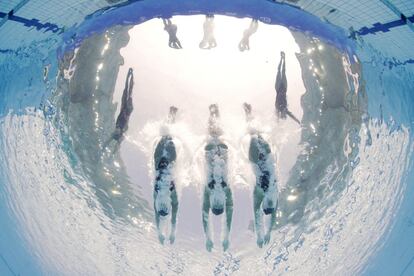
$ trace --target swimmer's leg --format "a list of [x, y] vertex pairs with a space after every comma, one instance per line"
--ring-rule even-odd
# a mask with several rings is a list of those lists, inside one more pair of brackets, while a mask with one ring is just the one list
[[174, 189], [171, 193], [172, 212], [171, 219], [171, 230], [169, 238], [170, 244], [173, 244], [175, 240], [176, 226], [176, 220], [178, 209], [178, 199], [176, 190]]
[[255, 33], [257, 31], [258, 27], [258, 20], [256, 19], [252, 19], [251, 26], [252, 33]]
[[243, 52], [245, 49], [245, 48], [244, 44], [243, 39], [239, 42], [238, 49], [239, 47], [239, 51]]
[[178, 38], [177, 38], [176, 42], [178, 46], [178, 49], [182, 49], [182, 46]]
[[158, 236], [159, 241], [161, 244], [165, 244], [164, 243], [165, 238], [160, 228], [160, 216], [157, 211], [155, 202], [156, 198], [156, 196], [155, 191], [153, 197], [154, 205], [154, 209], [156, 225]]
[[168, 118], [168, 122], [171, 123], [175, 123], [176, 114], [178, 110], [178, 108], [174, 106], [170, 106]]
[[255, 224], [255, 228], [257, 239], [257, 244], [260, 248], [262, 247], [264, 242], [263, 237], [263, 222], [261, 206], [264, 197], [263, 192], [258, 186], [259, 185], [255, 185], [253, 199], [254, 197], [254, 203], [253, 201], [254, 207]]
[[213, 117], [217, 117], [221, 116], [219, 114], [219, 109], [217, 104], [212, 104], [209, 106], [210, 116]]
[[226, 227], [224, 235], [223, 244], [222, 242], [223, 247], [223, 251], [225, 251], [228, 249], [229, 245], [229, 236], [231, 228], [233, 211], [233, 202], [232, 193], [230, 189], [230, 188], [227, 187], [226, 192]]
[[271, 232], [274, 226], [275, 226], [276, 218], [276, 209], [278, 208], [275, 208], [271, 215], [271, 219], [269, 224], [267, 232], [264, 238], [264, 244], [268, 244], [270, 240], [271, 236]]
[[210, 196], [209, 191], [205, 187], [203, 198], [202, 217], [203, 224], [203, 228], [206, 238], [206, 247], [207, 251], [211, 252], [213, 245], [210, 228], [209, 222], [210, 202]]
[[281, 52], [281, 58], [278, 66], [278, 70], [276, 79], [275, 88], [277, 93], [283, 92], [287, 92], [285, 91], [281, 91], [284, 90], [283, 87], [288, 87], [284, 84], [286, 84], [285, 65], [285, 61], [284, 54], [285, 53]]
[[244, 112], [245, 110], [246, 121], [248, 122], [252, 120], [252, 114], [251, 116], [252, 110], [252, 108], [250, 104], [246, 103], [244, 103], [243, 106]]
[[301, 122], [298, 120], [300, 119], [298, 119], [288, 110], [286, 110], [286, 114], [290, 117], [296, 122], [300, 125], [301, 125]]

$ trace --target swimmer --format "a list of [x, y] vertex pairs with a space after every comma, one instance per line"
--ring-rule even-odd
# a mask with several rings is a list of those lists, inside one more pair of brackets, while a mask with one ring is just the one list
[[[162, 216], [164, 218], [171, 214], [171, 229], [169, 237], [170, 244], [173, 244], [175, 240], [176, 220], [178, 208], [178, 200], [174, 178], [174, 172], [176, 157], [176, 150], [173, 138], [169, 135], [164, 135], [158, 143], [154, 153], [155, 177], [153, 196], [154, 202], [154, 208], [157, 231], [159, 240], [161, 244], [164, 244], [165, 237], [160, 227], [160, 221]], [[177, 110], [177, 108], [171, 105], [168, 120], [169, 123], [174, 123]]]
[[108, 152], [116, 152], [118, 149], [124, 137], [124, 134], [127, 130], [130, 117], [133, 111], [133, 107], [132, 94], [134, 82], [133, 71], [130, 67], [126, 78], [125, 87], [122, 96], [120, 112], [117, 118], [115, 125], [115, 129], [108, 140], [103, 144], [103, 149], [107, 149], [110, 146], [111, 142], [115, 141], [115, 145], [112, 145], [112, 149]]
[[201, 49], [211, 49], [216, 47], [217, 45], [214, 35], [214, 15], [206, 15], [206, 17], [205, 21], [203, 25], [204, 35], [202, 40], [199, 45], [200, 50]]
[[132, 93], [133, 89], [134, 82], [133, 71], [130, 67], [126, 79], [125, 86], [122, 97], [120, 113], [119, 114], [116, 121], [116, 127], [114, 132], [112, 136], [113, 139], [119, 142], [123, 138], [123, 134], [127, 131], [129, 119], [133, 109]]
[[275, 87], [276, 91], [276, 102], [275, 104], [277, 118], [286, 119], [286, 115], [287, 115], [300, 125], [300, 121], [288, 110], [287, 101], [287, 82], [286, 73], [285, 58], [285, 54], [282, 50], [281, 53], [281, 57], [280, 62], [278, 66], [278, 71], [276, 79]]
[[[270, 146], [258, 131], [252, 130], [250, 132], [249, 159], [252, 164], [256, 178], [256, 184], [254, 188], [253, 198], [255, 225], [255, 229], [257, 237], [257, 244], [260, 248], [265, 244], [269, 243], [271, 236], [271, 231], [275, 224], [276, 220], [276, 212], [278, 200], [278, 192], [274, 164]], [[253, 119], [252, 114], [252, 109], [250, 104], [244, 103], [243, 107], [245, 112], [247, 124]], [[263, 238], [263, 214], [270, 215], [270, 222], [266, 233]]]
[[209, 126], [209, 134], [206, 146], [205, 147], [205, 155], [207, 166], [207, 177], [204, 189], [202, 212], [203, 227], [206, 237], [206, 249], [211, 252], [213, 245], [209, 223], [210, 211], [215, 215], [220, 215], [224, 213], [226, 217], [223, 241], [222, 242], [223, 250], [226, 251], [229, 246], [229, 235], [232, 221], [233, 207], [232, 193], [229, 185], [228, 184], [227, 173], [228, 147], [220, 138], [222, 131], [219, 125], [219, 112], [217, 104], [214, 104], [209, 107], [210, 111]]
[[256, 19], [252, 19], [251, 23], [248, 29], [246, 29], [243, 33], [243, 37], [238, 46], [240, 51], [250, 50], [249, 40], [252, 35], [257, 31], [258, 27], [258, 20]]
[[177, 25], [176, 25], [172, 23], [170, 18], [166, 19], [163, 18], [164, 30], [168, 33], [169, 37], [169, 41], [168, 46], [171, 48], [178, 49], [182, 49], [181, 43], [177, 37]]

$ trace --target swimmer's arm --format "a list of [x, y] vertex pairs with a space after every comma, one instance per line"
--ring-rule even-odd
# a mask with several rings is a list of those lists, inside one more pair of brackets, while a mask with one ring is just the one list
[[171, 231], [169, 239], [171, 244], [174, 243], [175, 239], [176, 221], [177, 214], [178, 210], [178, 201], [177, 192], [174, 190], [171, 194], [172, 209], [171, 224]]

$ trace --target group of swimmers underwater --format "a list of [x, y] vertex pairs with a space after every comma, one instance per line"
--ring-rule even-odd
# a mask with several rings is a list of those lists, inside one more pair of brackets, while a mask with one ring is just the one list
[[[228, 179], [228, 161], [229, 149], [222, 137], [223, 131], [220, 126], [220, 112], [217, 104], [211, 104], [209, 108], [208, 133], [206, 143], [204, 147], [204, 155], [206, 166], [206, 176], [204, 185], [202, 205], [202, 222], [206, 240], [206, 250], [211, 251], [213, 247], [209, 221], [210, 214], [217, 216], [224, 214], [225, 218], [222, 245], [224, 252], [229, 248], [229, 236], [231, 228], [233, 212], [233, 200], [231, 188]], [[255, 227], [257, 239], [257, 245], [261, 247], [270, 241], [271, 231], [275, 224], [278, 199], [277, 181], [273, 156], [270, 146], [258, 130], [249, 131], [250, 144], [249, 142], [248, 158], [253, 168], [256, 180], [253, 195], [253, 200]], [[174, 244], [178, 206], [178, 199], [174, 174], [177, 155], [174, 139], [171, 135], [167, 134], [160, 139], [155, 148], [153, 159], [155, 170], [155, 176], [153, 188], [153, 200], [156, 226], [160, 243], [164, 244], [165, 236], [160, 226], [161, 219], [170, 216], [170, 225], [169, 242]], [[132, 95], [134, 81], [133, 70], [129, 69], [126, 79], [125, 87], [123, 92], [120, 113], [116, 121], [116, 126], [111, 139], [120, 143], [124, 134], [127, 130], [129, 118], [133, 110]], [[276, 94], [275, 108], [277, 117], [284, 120], [288, 116], [300, 124], [299, 120], [288, 110], [286, 97], [287, 87], [285, 59], [285, 55], [282, 51], [275, 84]], [[243, 107], [247, 125], [253, 120], [252, 106], [244, 102]], [[175, 123], [178, 107], [170, 106], [167, 123], [171, 124]], [[270, 222], [264, 234], [263, 232], [263, 214], [270, 217]]]
[[[203, 191], [202, 210], [202, 222], [206, 240], [206, 250], [211, 251], [213, 247], [209, 221], [210, 214], [218, 216], [224, 214], [225, 218], [222, 244], [224, 252], [229, 248], [229, 236], [231, 228], [233, 212], [233, 201], [231, 187], [228, 180], [228, 159], [229, 149], [222, 136], [224, 132], [220, 126], [220, 112], [217, 104], [209, 105], [208, 136], [204, 148], [204, 155], [206, 166], [206, 179]], [[258, 131], [250, 131], [249, 158], [255, 171], [256, 183], [254, 190], [254, 212], [258, 246], [261, 247], [270, 241], [270, 234], [276, 220], [277, 198], [277, 184], [271, 147]], [[160, 243], [164, 243], [165, 237], [160, 228], [160, 219], [171, 214], [171, 231], [169, 235], [169, 240], [172, 244], [175, 239], [176, 219], [178, 208], [178, 200], [174, 178], [174, 172], [177, 155], [173, 137], [164, 134], [156, 146], [154, 154], [155, 177], [153, 194], [155, 218]], [[253, 118], [251, 105], [244, 102], [243, 107], [246, 117], [246, 122], [249, 123]], [[270, 215], [271, 219], [265, 234], [260, 230], [263, 223], [262, 214]], [[169, 114], [169, 123], [174, 123], [178, 108], [171, 106]]]

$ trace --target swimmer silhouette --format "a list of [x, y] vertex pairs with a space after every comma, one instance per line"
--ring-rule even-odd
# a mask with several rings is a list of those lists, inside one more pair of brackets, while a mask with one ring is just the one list
[[134, 82], [133, 72], [132, 68], [130, 68], [127, 75], [126, 79], [125, 86], [122, 97], [120, 113], [119, 114], [116, 121], [116, 126], [115, 130], [113, 134], [113, 139], [119, 141], [122, 139], [123, 135], [128, 129], [128, 124], [130, 116], [133, 110], [132, 94]]
[[243, 33], [243, 37], [239, 43], [239, 45], [238, 46], [240, 51], [250, 50], [249, 40], [251, 35], [252, 35], [257, 31], [258, 27], [258, 20], [256, 19], [252, 19], [251, 23], [248, 29], [246, 29]]
[[205, 148], [205, 155], [207, 166], [207, 175], [203, 198], [202, 213], [203, 228], [206, 236], [206, 249], [211, 252], [213, 245], [209, 221], [210, 215], [210, 209], [213, 215], [220, 215], [224, 213], [226, 217], [223, 241], [222, 242], [223, 250], [226, 251], [229, 246], [229, 235], [232, 221], [233, 207], [232, 193], [228, 184], [227, 175], [228, 147], [220, 138], [222, 131], [219, 125], [219, 112], [217, 104], [214, 104], [209, 106], [210, 114], [208, 125], [209, 134]]
[[133, 105], [132, 96], [134, 81], [133, 73], [133, 69], [129, 67], [128, 73], [126, 78], [125, 87], [122, 95], [120, 112], [117, 118], [115, 125], [115, 129], [110, 138], [104, 143], [103, 148], [107, 148], [113, 140], [116, 143], [112, 150], [115, 152], [118, 148], [124, 137], [124, 134], [127, 130], [130, 117], [133, 111]]
[[177, 37], [177, 25], [176, 25], [172, 23], [170, 18], [166, 19], [163, 18], [164, 30], [168, 33], [169, 37], [169, 41], [168, 46], [171, 48], [178, 49], [182, 49], [181, 43]]
[[[251, 129], [250, 134], [249, 159], [252, 164], [256, 178], [256, 184], [254, 188], [253, 199], [255, 225], [255, 229], [257, 237], [257, 244], [260, 248], [265, 244], [269, 243], [272, 229], [275, 224], [276, 218], [277, 200], [278, 192], [276, 182], [275, 170], [270, 146], [263, 138], [259, 132]], [[250, 104], [244, 103], [243, 107], [246, 115], [246, 120], [248, 124], [253, 118], [251, 113], [252, 109]], [[266, 233], [263, 238], [263, 213], [266, 215], [270, 215], [270, 221]]]
[[[165, 237], [160, 226], [160, 221], [161, 217], [167, 217], [171, 212], [171, 229], [169, 237], [169, 240], [171, 244], [175, 242], [176, 219], [178, 208], [178, 200], [174, 178], [174, 170], [176, 158], [176, 152], [175, 145], [171, 136], [169, 135], [162, 136], [155, 149], [154, 155], [155, 175], [154, 189], [153, 193], [155, 217], [158, 236], [160, 243], [164, 244]], [[177, 110], [177, 108], [171, 105], [167, 123], [174, 123]]]
[[216, 47], [217, 45], [214, 35], [214, 15], [206, 15], [206, 17], [205, 21], [203, 25], [204, 35], [202, 40], [199, 44], [199, 48], [204, 49], [211, 49]]
[[286, 119], [286, 115], [287, 115], [300, 125], [300, 121], [288, 110], [287, 101], [287, 82], [286, 73], [285, 58], [285, 54], [282, 50], [281, 53], [281, 58], [278, 67], [278, 71], [276, 79], [275, 87], [276, 91], [276, 101], [275, 105], [276, 109], [276, 113], [277, 117], [282, 119]]

